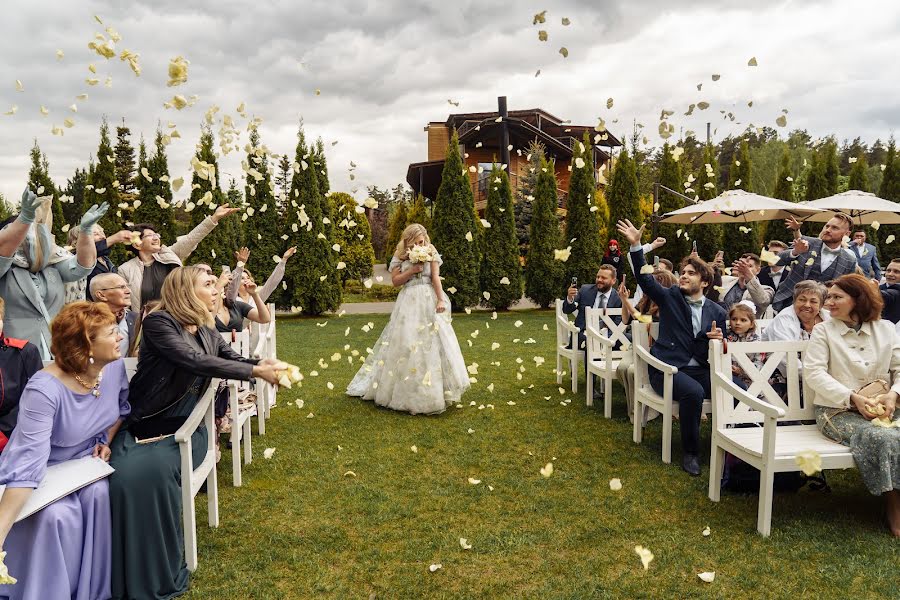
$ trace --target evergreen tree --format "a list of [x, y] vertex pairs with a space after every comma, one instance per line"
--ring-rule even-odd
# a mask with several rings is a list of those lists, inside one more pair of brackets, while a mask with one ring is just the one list
[[[699, 176], [694, 184], [697, 188], [700, 201], [710, 200], [718, 195], [716, 186], [719, 165], [714, 153], [713, 145], [709, 142], [704, 149], [703, 160]], [[699, 256], [705, 260], [711, 261], [716, 253], [722, 248], [722, 225], [692, 225], [687, 227], [693, 239], [697, 244]]]
[[145, 189], [150, 182], [149, 178], [149, 165], [146, 144], [142, 135], [139, 143], [138, 152], [138, 159], [135, 177], [134, 178], [134, 192], [141, 201], [142, 205], [147, 198]]
[[326, 160], [324, 143], [321, 137], [316, 139], [315, 150], [312, 156], [313, 159], [312, 163], [315, 168], [315, 172], [319, 186], [319, 192], [325, 197], [330, 191], [330, 186], [327, 168], [327, 160]]
[[[222, 229], [223, 239], [228, 240], [235, 249], [245, 246], [251, 246], [254, 242], [251, 240], [247, 239], [244, 226], [245, 222], [235, 214], [235, 217], [229, 217], [220, 221], [217, 227]], [[235, 178], [229, 179], [229, 188], [224, 194], [224, 201], [228, 206], [240, 208], [244, 210], [246, 215], [246, 203], [242, 192], [236, 183]], [[225, 263], [230, 263], [233, 258], [233, 254], [222, 260]], [[287, 235], [283, 235], [278, 239], [282, 240], [287, 239]]]
[[820, 157], [818, 152], [813, 152], [810, 156], [810, 161], [808, 167], [806, 182], [806, 189], [805, 200], [809, 201], [825, 197], [829, 195], [825, 173], [825, 165], [824, 160]]
[[[456, 288], [455, 294], [450, 294], [453, 306], [458, 309], [477, 304], [480, 298], [478, 265], [480, 261], [479, 242], [479, 227], [474, 208], [474, 199], [467, 171], [463, 165], [457, 133], [454, 131], [449, 147], [442, 174], [442, 181], [435, 200], [432, 217], [433, 232], [432, 241], [444, 260], [440, 270], [444, 281], [444, 289]], [[471, 234], [472, 242], [466, 239], [466, 234]]]
[[408, 216], [408, 211], [406, 203], [402, 198], [398, 202], [394, 203], [394, 208], [389, 218], [387, 240], [385, 246], [384, 260], [386, 265], [389, 265], [401, 237], [403, 231], [409, 221]]
[[515, 216], [513, 210], [512, 193], [508, 174], [495, 163], [492, 168], [489, 178], [489, 186], [485, 211], [485, 220], [492, 225], [484, 229], [482, 237], [482, 260], [480, 266], [481, 290], [491, 295], [481, 303], [496, 310], [505, 310], [519, 301], [522, 295], [522, 282], [517, 240], [515, 232]]
[[[277, 236], [282, 230], [287, 231], [287, 227], [282, 227], [274, 196], [272, 192], [270, 166], [264, 150], [261, 145], [258, 129], [254, 127], [250, 129], [249, 142], [249, 150], [246, 160], [247, 172], [244, 193], [247, 206], [243, 223], [247, 244], [251, 251], [247, 267], [257, 278], [266, 277], [274, 266], [273, 257], [282, 255], [286, 248], [285, 243]], [[300, 227], [295, 223], [292, 227], [295, 233]]]
[[[624, 252], [628, 251], [628, 242], [616, 233], [615, 224], [622, 220], [630, 220], [638, 229], [641, 225], [640, 201], [635, 163], [624, 146], [615, 163], [608, 192], [610, 209], [609, 224], [610, 239], [617, 239], [620, 247]], [[586, 275], [582, 273], [577, 274], [580, 282], [589, 282], [594, 280], [597, 269], [595, 269]], [[602, 248], [596, 258], [598, 268], [603, 254]], [[567, 264], [567, 272], [571, 270]]]
[[116, 178], [118, 182], [118, 189], [121, 199], [125, 202], [128, 194], [132, 200], [137, 193], [135, 177], [135, 153], [130, 141], [130, 129], [124, 125], [123, 119], [123, 125], [117, 127], [117, 143], [115, 149], [115, 166]]
[[315, 315], [337, 310], [342, 300], [342, 289], [336, 265], [337, 260], [331, 247], [334, 242], [329, 239], [330, 225], [328, 202], [319, 190], [319, 179], [301, 126], [295, 153], [295, 161], [302, 167], [293, 174], [290, 195], [290, 202], [298, 217], [298, 231], [291, 237], [298, 250], [296, 256], [288, 263], [287, 272], [293, 292], [290, 304], [302, 307], [304, 314]]
[[15, 213], [6, 200], [2, 193], [0, 193], [0, 220], [5, 220], [11, 218]]
[[334, 241], [340, 245], [340, 253], [338, 259], [345, 263], [345, 268], [339, 271], [342, 282], [349, 280], [362, 281], [372, 276], [375, 255], [371, 242], [371, 231], [368, 221], [363, 212], [358, 211], [361, 207], [351, 195], [340, 192], [334, 192], [329, 195], [328, 199], [331, 204], [336, 221]]
[[149, 176], [149, 180], [143, 176], [142, 171], [138, 178], [140, 182], [138, 186], [141, 203], [133, 212], [133, 223], [149, 223], [154, 225], [160, 234], [164, 244], [173, 244], [176, 239], [176, 223], [172, 189], [169, 179], [168, 161], [162, 131], [156, 131], [154, 154], [148, 156], [146, 148], [142, 151], [143, 157], [139, 160], [139, 164], [143, 163], [142, 168], [146, 168]]
[[96, 155], [96, 163], [92, 165], [94, 170], [89, 171], [89, 179], [81, 212], [82, 214], [94, 204], [100, 205], [104, 202], [108, 202], [110, 208], [99, 223], [106, 232], [115, 232], [122, 229], [127, 218], [118, 206], [120, 201], [117, 187], [114, 184], [116, 180], [115, 165], [115, 156], [110, 141], [108, 124], [104, 116], [101, 123], [100, 132], [100, 141]]
[[541, 167], [541, 162], [545, 156], [545, 146], [537, 140], [532, 140], [528, 144], [526, 158], [528, 162], [524, 176], [520, 177], [519, 184], [516, 188], [514, 212], [516, 221], [516, 232], [519, 248], [519, 253], [523, 258], [526, 254], [529, 241], [528, 237], [532, 216], [533, 204], [536, 193], [538, 175]]
[[[226, 199], [219, 185], [219, 172], [217, 160], [214, 150], [214, 136], [209, 126], [203, 126], [200, 139], [194, 158], [198, 161], [195, 165], [191, 183], [192, 191], [184, 210], [190, 214], [190, 231], [214, 213], [216, 208], [224, 203]], [[233, 259], [233, 253], [237, 248], [234, 240], [228, 238], [226, 229], [221, 222], [198, 245], [192, 256], [193, 262], [203, 261], [218, 264], [230, 264]], [[201, 162], [209, 166], [200, 165]]]
[[289, 194], [292, 176], [292, 168], [291, 161], [288, 155], [284, 154], [280, 158], [277, 164], [277, 171], [275, 177], [275, 182], [278, 188], [280, 197], [286, 202]]
[[598, 187], [594, 195], [594, 204], [597, 208], [596, 215], [598, 220], [599, 226], [598, 234], [601, 241], [608, 241], [610, 235], [610, 231], [614, 229], [614, 225], [610, 221], [610, 209], [604, 191]]
[[80, 210], [84, 200], [85, 186], [87, 182], [88, 175], [85, 169], [76, 168], [75, 172], [72, 178], [68, 180], [64, 193], [67, 200], [62, 204], [64, 223], [75, 224], [79, 223], [82, 215]]
[[857, 156], [850, 170], [849, 181], [849, 189], [869, 192], [868, 177], [868, 165], [865, 153], [861, 151]]
[[562, 294], [564, 266], [562, 262], [556, 260], [554, 251], [560, 248], [560, 230], [557, 215], [557, 186], [554, 163], [541, 157], [532, 206], [532, 215], [528, 240], [527, 257], [524, 271], [526, 296], [542, 308], [547, 308]]
[[431, 218], [428, 214], [424, 198], [421, 194], [419, 194], [409, 211], [407, 218], [407, 224], [418, 223], [424, 226], [427, 230], [431, 231]]
[[[683, 226], [670, 223], [660, 223], [658, 227], [658, 234], [667, 240], [666, 244], [656, 252], [661, 258], [666, 258], [676, 264], [690, 252], [690, 244], [684, 236], [676, 233]], [[663, 145], [658, 181], [661, 186], [679, 192], [683, 189], [682, 183], [681, 162], [676, 160], [668, 143]], [[660, 187], [658, 193], [659, 208], [657, 212], [661, 215], [681, 208], [684, 204], [684, 200], [678, 196]]]
[[[760, 231], [764, 222], [757, 223], [731, 223], [723, 226], [723, 242], [724, 257], [727, 264], [738, 259], [744, 252], [757, 251], [760, 232], [764, 236], [766, 231]], [[753, 192], [751, 177], [751, 160], [748, 140], [743, 140], [740, 144], [740, 150], [734, 154], [730, 172], [729, 189], [741, 189], [748, 192]], [[743, 227], [753, 227], [753, 232], [748, 236], [739, 229]]]
[[39, 197], [51, 196], [52, 226], [52, 233], [59, 245], [65, 245], [67, 236], [68, 227], [63, 213], [58, 190], [49, 175], [49, 165], [46, 155], [42, 153], [35, 139], [31, 152], [31, 167], [29, 173], [29, 182], [27, 187]]
[[790, 202], [796, 202], [794, 191], [790, 155], [789, 151], [785, 150], [782, 157], [778, 173], [774, 187], [774, 197], [783, 200]]
[[837, 152], [837, 144], [833, 140], [829, 140], [822, 149], [823, 156], [819, 160], [824, 166], [825, 196], [830, 196], [838, 193], [840, 171], [839, 166]]
[[[900, 157], [897, 153], [893, 136], [889, 141], [881, 186], [879, 188], [879, 197], [895, 202], [900, 202]], [[893, 258], [900, 256], [896, 240], [900, 238], [900, 225], [884, 225], [879, 228], [878, 232], [880, 256], [884, 264]], [[888, 244], [887, 240], [890, 236], [894, 236], [895, 240]]]
[[[596, 185], [593, 168], [592, 149], [589, 136], [586, 131], [582, 142], [575, 144], [572, 160], [572, 173], [570, 177], [567, 205], [566, 228], [566, 240], [572, 247], [571, 254], [566, 266], [571, 275], [579, 277], [579, 281], [591, 281], [595, 277], [603, 256], [603, 242], [599, 236], [600, 224], [596, 214], [597, 210], [594, 204]], [[619, 199], [615, 198], [613, 202], [615, 207]]]

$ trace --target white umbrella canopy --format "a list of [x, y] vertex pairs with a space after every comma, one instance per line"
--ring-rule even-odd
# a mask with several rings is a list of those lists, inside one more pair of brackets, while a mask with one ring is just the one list
[[822, 209], [816, 209], [740, 190], [729, 190], [712, 199], [694, 204], [665, 214], [659, 222], [682, 224], [722, 224], [777, 220], [793, 217], [802, 220], [817, 213]]
[[857, 190], [850, 190], [835, 195], [820, 199], [799, 203], [802, 206], [815, 209], [820, 212], [806, 219], [815, 222], [827, 222], [837, 212], [842, 212], [852, 217], [855, 224], [864, 225], [869, 225], [876, 221], [880, 224], [900, 224], [900, 203], [893, 202], [879, 197], [874, 194]]

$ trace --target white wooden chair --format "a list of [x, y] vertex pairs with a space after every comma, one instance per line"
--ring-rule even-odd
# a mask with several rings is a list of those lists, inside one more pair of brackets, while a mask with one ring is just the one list
[[[229, 380], [227, 384], [228, 391], [231, 427], [230, 437], [232, 456], [233, 486], [240, 487], [242, 483], [241, 445], [243, 441], [243, 464], [250, 464], [252, 460], [251, 419], [254, 412], [253, 408], [242, 410], [240, 400], [246, 396], [248, 392], [241, 393], [237, 381]], [[249, 356], [250, 334], [249, 330], [245, 329], [240, 332], [221, 332], [222, 337], [229, 343], [235, 352], [244, 356]]]
[[571, 375], [571, 388], [573, 393], [577, 392], [578, 373], [580, 368], [580, 364], [584, 359], [584, 352], [578, 348], [578, 328], [568, 319], [568, 315], [562, 311], [563, 300], [557, 299], [555, 305], [556, 313], [556, 347], [557, 360], [556, 370], [558, 386], [562, 384], [563, 370], [563, 360], [568, 361]]
[[[793, 424], [799, 421], [811, 421], [816, 418], [812, 392], [807, 388], [801, 398], [801, 382], [800, 361], [808, 342], [756, 342], [740, 343], [715, 341], [710, 344], [711, 383], [714, 405], [709, 490], [709, 499], [719, 502], [726, 451], [760, 471], [757, 529], [765, 537], [771, 533], [774, 473], [796, 471], [798, 467], [795, 458], [800, 451], [813, 450], [821, 456], [823, 470], [856, 467], [850, 449], [825, 437], [815, 424]], [[775, 369], [783, 360], [787, 364], [787, 404], [768, 382]], [[732, 362], [742, 368], [752, 382], [745, 392], [732, 382]], [[761, 370], [756, 368], [749, 355], [765, 352], [766, 358]], [[762, 427], [733, 427], [737, 425], [762, 423]], [[787, 421], [792, 424], [778, 424]]]
[[604, 384], [604, 416], [610, 419], [612, 415], [612, 385], [616, 377], [616, 371], [620, 362], [625, 355], [631, 352], [631, 343], [628, 339], [626, 333], [628, 326], [614, 321], [613, 317], [621, 318], [622, 308], [600, 309], [586, 308], [586, 356], [587, 364], [586, 391], [586, 406], [593, 406], [593, 375], [600, 377]]
[[[181, 461], [182, 510], [184, 534], [185, 556], [188, 568], [192, 572], [197, 569], [198, 563], [195, 498], [205, 481], [208, 507], [208, 522], [211, 527], [219, 526], [217, 475], [216, 471], [215, 418], [214, 400], [220, 379], [212, 379], [208, 388], [184, 423], [177, 431], [174, 437], [179, 446]], [[207, 449], [203, 460], [197, 469], [193, 469], [191, 435], [204, 423], [208, 433]]]
[[[276, 358], [276, 339], [275, 308], [274, 304], [269, 304], [271, 319], [269, 323], [261, 325], [256, 323], [251, 323], [251, 340], [256, 340], [252, 355], [256, 359]], [[257, 412], [264, 412], [263, 419], [270, 419], [271, 409], [276, 403], [277, 388], [260, 379], [257, 379]], [[264, 420], [261, 420], [261, 433], [265, 434]]]

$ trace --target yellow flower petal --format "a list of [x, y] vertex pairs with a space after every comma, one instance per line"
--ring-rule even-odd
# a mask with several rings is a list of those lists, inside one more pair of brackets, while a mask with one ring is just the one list
[[798, 453], [795, 457], [795, 461], [800, 468], [807, 476], [811, 476], [820, 471], [822, 466], [822, 459], [819, 453], [813, 450], [805, 450]]
[[553, 463], [549, 461], [544, 467], [540, 469], [540, 474], [545, 478], [551, 477], [554, 471]]
[[189, 61], [185, 60], [182, 56], [178, 56], [169, 60], [168, 75], [169, 79], [166, 86], [170, 87], [177, 86], [187, 82], [188, 76], [188, 69]]
[[649, 549], [644, 547], [640, 545], [636, 545], [634, 550], [638, 555], [645, 570], [649, 569], [649, 565], [654, 559], [654, 555]]

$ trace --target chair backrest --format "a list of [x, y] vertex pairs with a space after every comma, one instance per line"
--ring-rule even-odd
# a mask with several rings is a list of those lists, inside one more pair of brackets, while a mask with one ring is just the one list
[[[635, 348], [640, 347], [649, 352], [650, 348], [650, 341], [651, 337], [655, 340], [658, 335], [659, 326], [658, 322], [646, 323], [642, 323], [637, 320], [631, 320], [632, 336], [632, 352]], [[637, 388], [649, 385], [649, 381], [648, 364], [635, 355], [634, 359], [635, 371], [635, 386]]]
[[[619, 360], [629, 351], [630, 343], [626, 334], [629, 326], [620, 322], [616, 323], [612, 317], [622, 317], [622, 308], [611, 308], [601, 309], [587, 308], [585, 313], [586, 319], [586, 326], [592, 328], [614, 344], [619, 344], [618, 348], [612, 351], [611, 356], [605, 357], [611, 360]], [[604, 348], [600, 343], [589, 337], [587, 341], [588, 358], [597, 358], [604, 357]]]
[[556, 327], [557, 346], [562, 346], [567, 345], [571, 342], [570, 329], [567, 324], [569, 323], [568, 315], [563, 312], [562, 308], [564, 300], [557, 299], [555, 303]]
[[769, 318], [762, 318], [756, 320], [757, 328], [756, 332], [762, 337], [763, 332], [771, 323], [773, 319]]
[[[127, 378], [130, 381], [136, 372], [138, 362], [138, 358], [134, 357], [124, 357], [124, 364]], [[45, 368], [53, 364], [55, 360], [43, 360], [43, 367]]]
[[[710, 345], [710, 368], [725, 376], [731, 377], [732, 364], [741, 367], [750, 382], [747, 389], [749, 394], [785, 410], [785, 415], [781, 420], [794, 421], [815, 419], [813, 393], [809, 390], [802, 394], [801, 361], [807, 347], [807, 341], [749, 342], [729, 342], [713, 341]], [[714, 426], [720, 428], [730, 424], [762, 422], [765, 416], [742, 403], [736, 403], [732, 396], [723, 390], [718, 389], [713, 392], [714, 411]], [[768, 381], [782, 362], [785, 366], [785, 377], [787, 381], [787, 400], [786, 402]], [[762, 367], [757, 367], [753, 359], [762, 356]]]
[[222, 337], [231, 347], [235, 352], [246, 358], [250, 358], [253, 349], [250, 346], [250, 330], [245, 327], [242, 331], [220, 332]]

